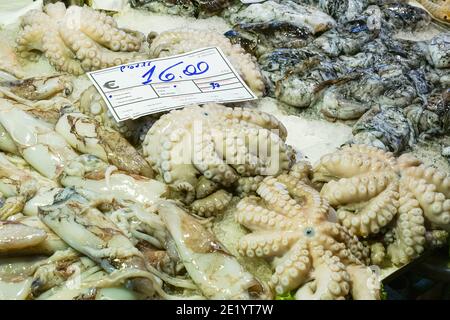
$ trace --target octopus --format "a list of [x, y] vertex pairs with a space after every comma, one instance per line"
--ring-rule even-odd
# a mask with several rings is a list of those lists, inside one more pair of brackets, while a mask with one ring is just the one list
[[450, 33], [446, 32], [438, 35], [431, 39], [428, 44], [427, 49], [427, 57], [431, 65], [435, 66], [437, 68], [450, 68]]
[[17, 44], [17, 49], [21, 57], [33, 60], [37, 58], [37, 53], [43, 53], [50, 63], [56, 70], [77, 75], [90, 71], [122, 64], [145, 58], [139, 51], [144, 39], [143, 35], [137, 32], [119, 28], [113, 18], [87, 7], [71, 6], [67, 10], [64, 4], [58, 3], [45, 5], [43, 11], [32, 10], [22, 17], [21, 30], [16, 40]]
[[287, 130], [277, 119], [268, 114], [250, 109], [230, 108], [216, 104], [207, 104], [202, 107], [192, 106], [163, 115], [149, 130], [143, 144], [143, 154], [163, 181], [168, 184], [171, 188], [185, 204], [190, 204], [192, 211], [203, 216], [209, 216], [222, 211], [231, 199], [231, 194], [225, 190], [235, 187], [244, 192], [250, 192], [255, 189], [254, 185], [259, 183], [263, 175], [276, 175], [291, 166], [294, 155], [290, 147], [285, 144]]
[[137, 128], [136, 121], [129, 120], [121, 122], [117, 122], [114, 118], [111, 112], [108, 108], [105, 102], [96, 88], [92, 85], [83, 92], [80, 97], [76, 104], [75, 104], [81, 112], [93, 118], [101, 124], [105, 126], [113, 129], [118, 132], [126, 138], [132, 137], [133, 133]]
[[202, 48], [207, 47], [215, 46], [220, 48], [229, 60], [232, 65], [254, 93], [258, 96], [262, 96], [265, 92], [265, 84], [260, 70], [255, 58], [246, 52], [240, 45], [231, 43], [229, 39], [222, 35], [214, 32], [198, 30], [183, 30], [165, 31], [157, 35], [150, 33], [147, 40], [150, 44], [150, 56], [153, 58], [169, 56], [180, 54]]
[[250, 257], [263, 257], [271, 260], [274, 272], [268, 284], [279, 296], [293, 291], [297, 300], [310, 299], [343, 299], [350, 296], [355, 299], [380, 299], [379, 282], [366, 263], [368, 259], [368, 250], [344, 227], [337, 223], [331, 221], [329, 204], [311, 185], [309, 178], [311, 174], [311, 166], [303, 162], [296, 163], [289, 173], [284, 173], [276, 177], [266, 177], [257, 190], [258, 196], [250, 196], [243, 199], [238, 203], [235, 218], [237, 222], [248, 228], [251, 232], [240, 239], [238, 246], [240, 254]]
[[317, 34], [333, 28], [336, 24], [335, 20], [325, 13], [311, 6], [299, 4], [293, 1], [281, 1], [280, 3], [273, 1], [266, 1], [262, 3], [257, 3], [251, 4], [236, 14], [230, 17], [230, 21], [232, 24], [241, 23], [266, 23], [270, 21], [286, 22], [298, 27], [306, 28], [311, 34]]
[[355, 143], [371, 145], [381, 149], [393, 152], [397, 154], [403, 151], [415, 143], [417, 136], [412, 123], [405, 112], [401, 109], [387, 105], [376, 105], [364, 114], [355, 124], [352, 129], [353, 137], [350, 142]]
[[[363, 145], [345, 146], [333, 153], [323, 156], [319, 162], [314, 168], [313, 183], [321, 188], [320, 194], [336, 211], [337, 219], [342, 226], [349, 229], [352, 233], [362, 238], [381, 237], [387, 253], [386, 258], [395, 265], [404, 265], [421, 254], [427, 245], [426, 240], [427, 227], [432, 230], [440, 230], [445, 233], [450, 230], [450, 175], [433, 167], [426, 166], [413, 156], [407, 153], [397, 158], [393, 154], [374, 147]], [[381, 247], [378, 243], [378, 252]]]
[[432, 17], [441, 22], [448, 23], [450, 23], [450, 1], [448, 0], [417, 0], [432, 16]]
[[243, 47], [248, 52], [253, 54], [258, 57], [265, 53], [267, 53], [276, 48], [300, 48], [305, 46], [313, 40], [313, 36], [309, 29], [305, 27], [300, 27], [288, 22], [271, 21], [267, 22], [237, 23], [232, 30], [227, 31], [224, 35], [231, 40], [232, 43], [236, 43]]
[[365, 0], [348, 0], [344, 1], [340, 0], [301, 0], [295, 2], [304, 4], [311, 5], [318, 8], [331, 16], [335, 19], [340, 22], [346, 22], [355, 19], [368, 5], [369, 1]]
[[416, 136], [425, 137], [444, 134], [450, 131], [450, 88], [441, 93], [437, 92], [430, 94], [425, 105], [421, 105], [415, 104], [405, 108], [406, 117], [410, 120], [413, 126]]
[[224, 9], [231, 5], [233, 1], [229, 0], [159, 0], [131, 0], [130, 3], [133, 8], [144, 8], [152, 12], [178, 15], [183, 16], [190, 16], [199, 17], [208, 16], [220, 13]]

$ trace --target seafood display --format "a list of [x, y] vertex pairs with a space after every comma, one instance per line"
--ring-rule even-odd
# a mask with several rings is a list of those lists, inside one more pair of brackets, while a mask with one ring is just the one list
[[[348, 229], [354, 234], [363, 238], [375, 237], [376, 241], [385, 245], [386, 253], [386, 258], [396, 265], [407, 263], [424, 251], [427, 239], [425, 223], [429, 224], [432, 230], [441, 230], [444, 234], [450, 230], [450, 201], [449, 197], [450, 175], [435, 168], [423, 165], [418, 159], [407, 153], [397, 158], [390, 153], [364, 145], [352, 145], [325, 156], [321, 160], [314, 168], [313, 183], [322, 185], [320, 193], [336, 211], [336, 215], [340, 224]], [[380, 264], [380, 260], [373, 263]], [[379, 254], [375, 260], [380, 259]]]
[[[383, 276], [402, 268], [433, 249], [447, 245], [450, 228], [450, 57], [449, 0], [392, 1], [388, 0], [276, 0], [242, 2], [238, 0], [129, 0], [106, 5], [101, 2], [44, 0], [19, 10], [18, 20], [0, 27], [0, 300], [201, 299], [383, 300]], [[103, 83], [92, 85], [92, 71], [128, 64], [129, 69], [139, 68], [136, 63], [182, 54], [209, 47], [216, 47], [232, 71], [238, 74], [258, 99], [242, 102], [212, 98], [201, 104], [189, 102], [135, 119], [116, 121], [108, 95], [98, 90]], [[191, 81], [173, 74], [160, 84]], [[120, 100], [129, 98], [125, 88], [115, 87]], [[150, 77], [138, 90], [154, 90]], [[326, 132], [319, 136], [318, 122]]]
[[356, 237], [338, 224], [329, 221], [328, 214], [330, 209], [327, 203], [311, 185], [308, 179], [310, 166], [300, 163], [293, 167], [290, 173], [264, 179], [257, 190], [259, 197], [246, 197], [237, 205], [236, 220], [253, 232], [240, 239], [239, 246], [240, 253], [251, 257], [256, 256], [268, 258], [274, 258], [272, 262], [274, 273], [269, 283], [279, 295], [296, 289], [295, 298], [300, 300], [309, 299], [341, 299], [349, 295], [356, 299], [379, 299], [379, 285], [372, 272], [365, 264], [368, 252]]
[[[448, 87], [446, 80], [448, 76], [448, 30], [436, 34], [423, 40], [412, 40], [402, 35], [424, 32], [434, 27], [429, 12], [433, 11], [399, 2], [379, 1], [375, 4], [368, 1], [295, 1], [283, 0], [251, 4], [228, 16], [233, 27], [226, 35], [234, 43], [238, 43], [257, 57], [263, 73], [268, 81], [268, 94], [289, 105], [299, 108], [314, 108], [319, 116], [331, 121], [355, 121], [362, 117], [369, 118], [372, 107], [388, 110], [391, 105], [400, 116], [384, 115], [382, 110], [379, 116], [392, 119], [396, 126], [405, 127], [406, 114], [404, 110], [411, 105], [429, 111], [430, 100]], [[386, 130], [373, 122], [369, 124], [355, 126], [355, 141], [361, 141], [380, 147], [380, 140], [388, 140], [392, 130]], [[413, 139], [425, 137], [416, 135], [413, 127], [418, 124], [413, 122], [395, 135], [402, 135], [404, 140], [408, 140], [407, 131], [413, 133]], [[383, 148], [388, 151], [405, 151], [409, 144], [403, 145], [384, 143]], [[312, 12], [307, 19], [302, 19], [302, 9]], [[423, 7], [430, 5], [435, 7], [441, 4], [426, 0]], [[371, 138], [373, 131], [377, 131], [377, 138]], [[436, 134], [440, 129], [432, 128]], [[442, 9], [448, 4], [442, 3]]]
[[224, 189], [240, 185], [240, 190], [257, 190], [252, 184], [258, 184], [263, 175], [276, 175], [291, 166], [294, 156], [293, 152], [284, 142], [287, 132], [283, 125], [274, 117], [262, 112], [240, 108], [230, 108], [216, 104], [207, 104], [202, 107], [194, 106], [180, 110], [175, 110], [161, 117], [149, 130], [143, 144], [143, 152], [154, 169], [173, 190], [179, 194], [183, 202], [190, 205], [197, 214], [204, 216], [213, 215], [224, 209], [231, 199], [231, 195]]
[[59, 71], [66, 72], [77, 75], [81, 74], [87, 71], [99, 69], [145, 58], [145, 55], [139, 53], [143, 40], [143, 35], [136, 32], [120, 29], [112, 18], [93, 10], [88, 7], [70, 6], [67, 10], [63, 3], [47, 4], [43, 11], [33, 10], [22, 17], [22, 30], [17, 39], [17, 48], [21, 57], [29, 59], [36, 59], [36, 52], [42, 52], [52, 65]]

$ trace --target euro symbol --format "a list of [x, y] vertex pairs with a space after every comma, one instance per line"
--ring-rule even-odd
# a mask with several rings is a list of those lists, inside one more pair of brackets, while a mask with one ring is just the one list
[[115, 81], [113, 80], [111, 81], [109, 81], [105, 83], [104, 84], [103, 86], [108, 89], [117, 89], [120, 87], [115, 85]]

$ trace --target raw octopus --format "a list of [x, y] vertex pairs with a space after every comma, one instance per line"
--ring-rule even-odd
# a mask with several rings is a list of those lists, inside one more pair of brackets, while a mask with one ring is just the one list
[[89, 71], [113, 66], [146, 58], [144, 54], [139, 53], [144, 39], [143, 35], [137, 32], [118, 28], [114, 19], [85, 6], [84, 7], [72, 6], [66, 9], [64, 3], [46, 4], [44, 11], [32, 10], [22, 17], [22, 28], [17, 39], [17, 49], [23, 58], [36, 59], [36, 52], [42, 52], [53, 66], [59, 71], [79, 75]]
[[[383, 240], [387, 253], [386, 258], [395, 265], [404, 265], [422, 253], [426, 246], [426, 234], [432, 234], [434, 230], [443, 230], [444, 234], [450, 230], [450, 175], [434, 168], [423, 165], [418, 159], [408, 153], [396, 158], [391, 153], [372, 147], [364, 145], [343, 146], [336, 152], [323, 156], [319, 162], [314, 168], [313, 182], [321, 187], [320, 195], [325, 199], [337, 210], [337, 219], [345, 227], [358, 236], [363, 237], [383, 236], [386, 230], [392, 230]], [[374, 263], [379, 264], [384, 261], [378, 257]], [[426, 224], [431, 226], [427, 231]]]
[[237, 206], [236, 220], [253, 232], [241, 238], [238, 247], [241, 254], [251, 257], [257, 256], [271, 259], [274, 273], [269, 283], [276, 293], [281, 295], [294, 290], [296, 299], [343, 299], [349, 295], [356, 299], [379, 299], [380, 290], [378, 281], [366, 265], [368, 250], [350, 233], [337, 223], [331, 222], [328, 216], [330, 209], [329, 205], [310, 184], [311, 167], [308, 163], [298, 162], [289, 173], [284, 173], [276, 177], [266, 177], [257, 190], [258, 197], [252, 196], [242, 199]]

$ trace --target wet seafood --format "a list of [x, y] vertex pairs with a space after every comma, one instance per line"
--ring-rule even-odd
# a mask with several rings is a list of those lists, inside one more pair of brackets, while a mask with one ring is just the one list
[[427, 137], [435, 135], [441, 135], [447, 133], [450, 129], [450, 90], [446, 90], [442, 94], [435, 92], [429, 96], [425, 105], [419, 105], [415, 104], [405, 108], [406, 117], [410, 120], [414, 129], [415, 135], [419, 137]]
[[44, 241], [47, 235], [44, 231], [40, 229], [27, 226], [23, 224], [17, 222], [7, 221], [0, 221], [0, 253], [9, 252], [35, 246]]
[[450, 23], [450, 2], [447, 0], [418, 0], [419, 3], [422, 4], [427, 11], [436, 19], [442, 22], [446, 23]]
[[55, 131], [61, 135], [72, 147], [82, 153], [94, 155], [107, 162], [128, 173], [140, 175], [152, 178], [153, 174], [151, 167], [129, 142], [116, 131], [102, 125], [94, 119], [70, 107], [67, 107], [60, 111], [62, 114], [55, 127]]
[[150, 55], [154, 58], [175, 55], [210, 46], [217, 46], [222, 50], [236, 70], [256, 95], [261, 96], [265, 93], [265, 85], [258, 65], [253, 57], [237, 44], [231, 44], [230, 40], [224, 36], [213, 32], [197, 30], [175, 30], [171, 31], [167, 31], [155, 36], [149, 37], [150, 49]]
[[344, 146], [334, 153], [324, 156], [314, 168], [313, 182], [317, 184], [324, 184], [320, 193], [337, 211], [337, 218], [343, 226], [348, 228], [358, 236], [367, 237], [386, 232], [386, 228], [393, 231], [389, 233], [390, 240], [386, 238], [387, 254], [387, 259], [396, 265], [403, 265], [423, 252], [426, 245], [425, 232], [425, 219], [432, 225], [432, 229], [443, 229], [448, 231], [450, 227], [450, 203], [449, 194], [450, 178], [448, 174], [426, 166], [410, 154], [405, 154], [396, 159], [392, 154], [373, 147], [362, 145]]
[[[199, 214], [208, 216], [222, 211], [231, 198], [229, 194], [221, 189], [232, 187], [240, 177], [251, 177], [263, 175], [274, 175], [290, 167], [293, 155], [289, 147], [285, 145], [286, 130], [282, 124], [272, 116], [262, 112], [238, 108], [232, 109], [218, 104], [207, 104], [202, 107], [191, 106], [181, 110], [175, 110], [161, 117], [152, 127], [149, 131], [144, 142], [144, 154], [165, 183], [169, 184], [174, 192], [179, 192], [181, 199]], [[202, 176], [206, 178], [208, 183], [203, 179], [198, 179]]]
[[198, 16], [198, 11], [197, 11], [193, 1], [189, 0], [174, 0], [176, 1], [168, 0], [130, 0], [130, 3], [133, 8], [143, 8], [152, 12], [161, 13], [165, 13], [173, 15], [188, 16]]
[[377, 36], [379, 31], [377, 29], [372, 30], [368, 22], [371, 17], [361, 17], [361, 18], [350, 21], [344, 24], [342, 24], [318, 37], [312, 42], [311, 46], [317, 47], [327, 55], [336, 57], [340, 55], [352, 55], [361, 51], [363, 45], [372, 40]]
[[403, 110], [392, 106], [383, 105], [379, 106], [375, 106], [360, 118], [353, 127], [353, 139], [349, 142], [371, 145], [387, 151], [391, 151], [397, 154], [403, 151], [415, 143], [417, 136], [413, 128], [413, 125]]
[[295, 107], [304, 108], [314, 104], [319, 101], [321, 92], [324, 87], [322, 84], [335, 81], [338, 77], [338, 75], [328, 60], [320, 61], [318, 57], [313, 57], [297, 65], [286, 73], [286, 75], [276, 83], [274, 95], [281, 101]]
[[157, 210], [161, 218], [174, 240], [181, 259], [190, 276], [194, 282], [200, 289], [205, 297], [212, 299], [246, 299], [259, 297], [264, 293], [262, 285], [249, 273], [243, 269], [243, 268], [231, 254], [227, 253], [221, 244], [214, 238], [213, 234], [208, 231], [193, 217], [171, 202], [163, 202], [158, 205]]
[[42, 100], [51, 98], [58, 95], [69, 97], [73, 90], [72, 83], [68, 77], [57, 75], [58, 76], [40, 77], [29, 78], [25, 79], [7, 82], [0, 82], [1, 93], [11, 98], [15, 96], [28, 100]]
[[183, 16], [192, 16], [196, 17], [213, 15], [218, 13], [230, 5], [234, 1], [228, 0], [159, 0], [131, 0], [130, 2], [132, 7], [139, 8], [144, 8], [150, 11], [160, 13], [164, 13]]
[[43, 11], [35, 10], [29, 11], [22, 19], [22, 29], [17, 39], [17, 49], [23, 58], [32, 59], [36, 58], [36, 52], [42, 52], [50, 62], [57, 70], [77, 75], [82, 74], [86, 71], [95, 70], [145, 58], [144, 54], [139, 53], [144, 36], [137, 32], [118, 28], [114, 19], [85, 6], [84, 7], [70, 6], [67, 10], [63, 3], [47, 4]]
[[237, 43], [247, 51], [258, 57], [265, 53], [269, 52], [276, 48], [300, 48], [305, 46], [314, 39], [313, 38], [312, 34], [308, 28], [297, 26], [288, 22], [270, 21], [266, 22], [261, 22], [239, 23], [234, 26], [233, 29], [224, 34], [224, 35], [230, 39], [232, 43]]
[[131, 121], [129, 120], [121, 122], [117, 122], [114, 118], [112, 114], [109, 110], [100, 94], [94, 86], [92, 85], [81, 94], [79, 101], [75, 104], [81, 112], [93, 118], [105, 127], [109, 127], [115, 130], [128, 139], [132, 137], [138, 129], [137, 121]]
[[397, 2], [392, 3], [387, 3], [381, 6], [381, 8], [383, 15], [383, 24], [392, 30], [404, 30], [417, 31], [421, 29], [425, 29], [429, 25], [431, 20], [429, 15], [426, 11], [419, 7], [410, 5], [407, 3]]
[[267, 23], [271, 21], [284, 22], [300, 28], [306, 28], [310, 33], [315, 34], [325, 31], [335, 26], [336, 24], [335, 20], [323, 12], [313, 7], [299, 4], [293, 1], [286, 0], [281, 2], [267, 1], [260, 3], [251, 4], [242, 10], [238, 11], [235, 15], [231, 15], [230, 20], [232, 24], [241, 23]]
[[84, 254], [101, 265], [105, 272], [119, 274], [121, 270], [128, 274], [125, 279], [130, 278], [130, 284], [132, 288], [148, 297], [153, 297], [157, 294], [165, 295], [161, 287], [161, 280], [145, 270], [145, 263], [140, 253], [113, 223], [97, 209], [90, 207], [88, 201], [70, 189], [63, 189], [55, 198], [54, 205], [39, 207], [39, 215], [42, 221], [74, 249]]
[[67, 161], [76, 157], [76, 153], [67, 143], [62, 136], [55, 132], [51, 124], [45, 122], [32, 116], [18, 107], [11, 101], [4, 99], [0, 99], [0, 114], [1, 112], [0, 122], [16, 145], [19, 152], [30, 165], [45, 176], [52, 179], [57, 177], [62, 170]]
[[309, 184], [308, 178], [310, 167], [300, 164], [294, 166], [289, 174], [284, 173], [276, 178], [268, 177], [262, 182], [257, 191], [259, 197], [248, 197], [241, 200], [237, 207], [236, 220], [253, 232], [241, 238], [239, 245], [240, 253], [244, 255], [271, 258], [274, 272], [269, 284], [278, 295], [295, 290], [295, 299], [344, 299], [349, 294], [355, 299], [379, 299], [379, 282], [365, 264], [368, 252], [359, 241], [340, 225], [328, 220], [329, 206]]
[[360, 15], [363, 11], [368, 5], [370, 1], [364, 0], [348, 0], [344, 1], [338, 0], [297, 0], [296, 3], [306, 4], [314, 6], [333, 17], [340, 22], [345, 22], [353, 19]]
[[60, 182], [63, 186], [73, 188], [83, 196], [99, 203], [104, 202], [108, 203], [117, 202], [127, 202], [138, 203], [145, 206], [150, 206], [163, 195], [167, 193], [167, 188], [163, 183], [142, 176], [130, 175], [124, 172], [120, 171], [115, 167], [109, 165], [100, 159], [92, 155], [85, 154], [77, 157], [70, 161], [64, 169], [60, 177]]
[[443, 33], [433, 38], [428, 44], [428, 56], [431, 64], [437, 68], [450, 68], [450, 32], [446, 32], [448, 33]]
[[14, 80], [17, 78], [22, 78], [24, 75], [20, 64], [16, 55], [15, 51], [13, 47], [9, 46], [7, 42], [3, 40], [0, 40], [0, 79], [10, 80]]
[[[46, 226], [39, 218], [36, 212], [36, 216], [24, 216], [20, 213], [8, 218], [4, 223], [16, 224], [18, 230], [34, 230], [34, 233], [44, 235], [41, 241], [27, 245], [22, 247], [19, 242], [17, 245], [12, 240], [12, 245], [8, 250], [0, 252], [0, 256], [7, 257], [18, 256], [16, 257], [43, 255], [49, 256], [59, 251], [66, 250], [68, 247], [66, 243]], [[33, 237], [33, 233], [29, 235], [30, 241]], [[51, 201], [42, 204], [45, 205], [51, 204]], [[16, 239], [20, 240], [20, 236]]]
[[56, 183], [31, 170], [17, 158], [8, 156], [0, 152], [0, 191], [2, 196], [6, 198], [0, 209], [0, 219], [5, 219], [17, 213], [22, 212], [28, 215], [33, 215], [37, 214], [37, 203], [41, 203], [43, 197], [46, 192], [57, 186]]

